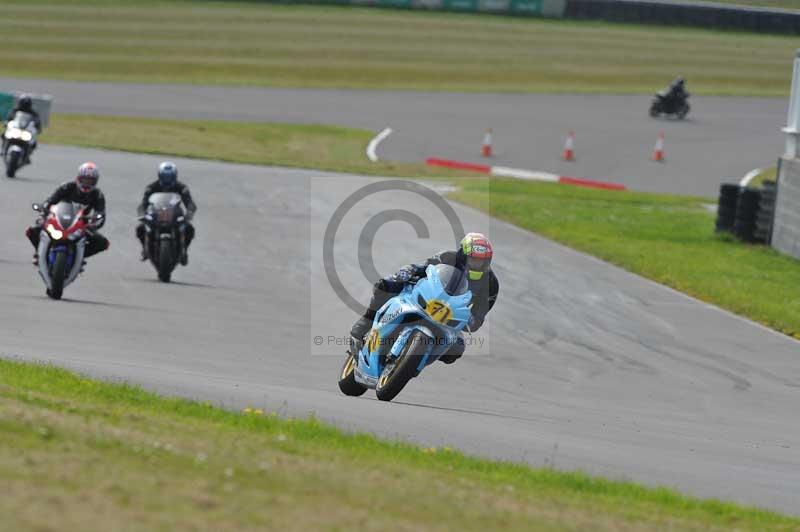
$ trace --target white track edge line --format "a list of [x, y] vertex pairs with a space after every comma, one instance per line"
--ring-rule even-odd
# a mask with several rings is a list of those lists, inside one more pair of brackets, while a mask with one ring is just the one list
[[561, 176], [545, 172], [537, 172], [520, 169], [496, 166], [492, 166], [490, 174], [500, 177], [507, 177], [528, 180], [533, 180], [554, 182], [558, 182]]
[[392, 128], [386, 127], [369, 142], [366, 149], [366, 154], [368, 159], [372, 162], [377, 162], [379, 159], [376, 153], [377, 146], [381, 142], [393, 132]]
[[745, 187], [758, 175], [764, 171], [758, 168], [753, 170], [752, 170], [745, 175], [739, 183], [740, 187]]

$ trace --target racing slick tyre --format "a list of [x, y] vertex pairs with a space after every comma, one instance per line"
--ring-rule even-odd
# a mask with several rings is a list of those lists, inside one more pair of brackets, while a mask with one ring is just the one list
[[51, 288], [47, 293], [48, 296], [55, 300], [61, 299], [63, 292], [65, 276], [66, 276], [67, 257], [65, 251], [60, 251], [56, 253], [52, 268], [51, 269]]
[[171, 240], [164, 239], [160, 241], [158, 257], [158, 277], [161, 282], [169, 283], [171, 279], [171, 272], [174, 265], [173, 248]]
[[376, 395], [379, 400], [390, 401], [398, 395], [409, 381], [418, 374], [417, 369], [423, 358], [427, 349], [428, 342], [424, 341], [429, 338], [421, 332], [415, 332], [409, 338], [403, 351], [393, 364], [387, 364], [378, 380], [376, 388]]
[[6, 176], [9, 178], [14, 178], [16, 172], [20, 165], [20, 152], [16, 151], [12, 151], [8, 154], [6, 162]]
[[338, 382], [338, 385], [343, 394], [357, 397], [362, 395], [366, 392], [367, 388], [356, 381], [354, 376], [355, 362], [354, 356], [348, 352], [345, 362], [342, 368]]

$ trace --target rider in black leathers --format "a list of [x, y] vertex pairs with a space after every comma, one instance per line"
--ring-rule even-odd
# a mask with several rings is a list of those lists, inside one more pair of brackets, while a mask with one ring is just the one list
[[[170, 162], [162, 162], [158, 169], [158, 179], [148, 185], [145, 189], [142, 200], [137, 209], [139, 216], [143, 215], [147, 208], [150, 195], [159, 192], [169, 192], [179, 194], [186, 210], [185, 221], [181, 228], [184, 232], [184, 248], [181, 254], [180, 261], [185, 267], [188, 263], [188, 248], [195, 235], [194, 227], [190, 222], [198, 208], [193, 200], [188, 186], [177, 180], [178, 173], [177, 166]], [[143, 222], [136, 227], [136, 235], [142, 245], [141, 261], [148, 260], [148, 251], [145, 245], [145, 228]]]
[[685, 87], [686, 80], [682, 77], [678, 77], [670, 83], [670, 85], [665, 89], [659, 92], [665, 99], [667, 103], [673, 107], [676, 107], [678, 103], [686, 100], [689, 96], [689, 94]]
[[[105, 223], [106, 217], [104, 195], [96, 185], [99, 179], [99, 172], [95, 164], [91, 162], [86, 162], [79, 167], [78, 173], [74, 181], [67, 182], [58, 187], [48, 199], [43, 203], [43, 213], [48, 212], [49, 207], [62, 201], [68, 201], [86, 206], [86, 215], [92, 215], [92, 221], [87, 234], [84, 259], [110, 248], [110, 243], [104, 236], [97, 232]], [[34, 247], [33, 263], [38, 266], [38, 248], [42, 226], [45, 218], [41, 218], [38, 222], [26, 230], [26, 235]]]
[[[374, 285], [372, 298], [366, 312], [351, 328], [351, 344], [359, 347], [370, 328], [377, 311], [390, 299], [402, 291], [406, 284], [425, 277], [425, 271], [428, 265], [447, 264], [466, 271], [469, 278], [469, 288], [472, 293], [471, 317], [467, 328], [469, 332], [476, 332], [483, 324], [486, 316], [495, 303], [499, 290], [499, 283], [490, 266], [492, 254], [492, 246], [486, 237], [479, 233], [469, 233], [464, 237], [458, 250], [441, 252], [420, 263], [411, 264], [403, 267], [394, 275], [381, 279]], [[450, 365], [463, 355], [465, 348], [463, 338], [459, 337], [458, 341], [439, 359]]]

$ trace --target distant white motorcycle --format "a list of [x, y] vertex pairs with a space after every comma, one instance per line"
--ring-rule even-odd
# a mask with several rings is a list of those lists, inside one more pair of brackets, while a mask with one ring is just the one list
[[22, 111], [17, 111], [12, 120], [7, 123], [5, 131], [2, 138], [2, 149], [1, 153], [6, 169], [6, 176], [10, 178], [14, 178], [18, 169], [25, 165], [30, 163], [30, 155], [36, 145], [38, 133], [39, 133], [32, 115]]

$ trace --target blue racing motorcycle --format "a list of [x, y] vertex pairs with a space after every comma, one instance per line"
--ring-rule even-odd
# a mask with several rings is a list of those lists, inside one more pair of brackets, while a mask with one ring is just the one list
[[460, 333], [466, 326], [471, 315], [470, 306], [472, 295], [464, 272], [452, 266], [441, 264], [427, 266], [426, 277], [406, 286], [401, 293], [391, 299], [377, 312], [371, 329], [362, 345], [352, 346], [340, 374], [338, 383], [341, 391], [348, 396], [360, 396], [369, 388], [375, 389], [378, 400], [390, 401], [397, 396], [410, 380], [418, 375], [426, 366], [435, 362], [460, 338]]

